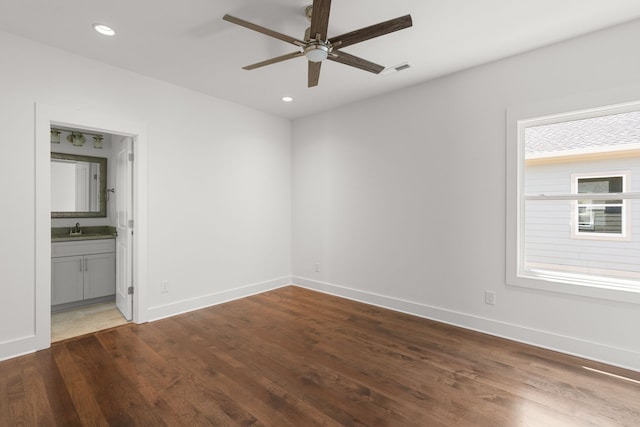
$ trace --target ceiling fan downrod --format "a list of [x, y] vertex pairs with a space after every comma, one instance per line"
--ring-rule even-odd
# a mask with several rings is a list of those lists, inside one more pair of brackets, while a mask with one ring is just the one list
[[[308, 60], [315, 63], [325, 61], [333, 49], [332, 45], [328, 41], [324, 41], [319, 38], [321, 34], [317, 34], [312, 39], [311, 34], [311, 27], [308, 27], [305, 32], [304, 39], [308, 44], [303, 47], [303, 53]], [[313, 5], [308, 5], [305, 9], [305, 15], [309, 22], [312, 22]]]

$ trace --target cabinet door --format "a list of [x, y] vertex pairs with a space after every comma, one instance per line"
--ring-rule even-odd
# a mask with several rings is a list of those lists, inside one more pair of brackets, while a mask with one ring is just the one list
[[85, 269], [84, 274], [84, 299], [90, 299], [115, 294], [115, 253], [108, 253], [106, 254], [86, 255], [84, 258]]
[[83, 257], [79, 256], [73, 256], [69, 257], [51, 258], [52, 282], [51, 304], [54, 305], [83, 300], [83, 274], [84, 266]]

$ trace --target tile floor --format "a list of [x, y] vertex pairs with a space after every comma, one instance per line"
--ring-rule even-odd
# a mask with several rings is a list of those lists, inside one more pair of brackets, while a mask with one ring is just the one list
[[128, 323], [116, 307], [114, 302], [108, 302], [57, 313], [52, 313], [51, 320], [51, 343], [69, 338]]

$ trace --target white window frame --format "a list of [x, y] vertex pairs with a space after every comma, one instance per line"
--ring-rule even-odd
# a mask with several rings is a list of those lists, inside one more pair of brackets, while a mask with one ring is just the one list
[[[622, 217], [621, 233], [607, 233], [580, 231], [578, 215], [579, 204], [577, 201], [573, 203], [572, 214], [572, 229], [571, 237], [575, 239], [601, 240], [618, 241], [631, 241], [631, 219], [630, 204], [624, 199], [622, 199], [621, 209]], [[577, 194], [578, 192], [578, 181], [581, 179], [622, 177], [623, 194], [627, 192], [628, 187], [631, 180], [631, 171], [625, 170], [623, 171], [600, 172], [588, 173], [577, 173], [571, 175], [571, 192]], [[617, 193], [608, 193], [608, 199], [617, 198]], [[585, 194], [580, 197], [592, 198], [589, 194]], [[591, 210], [591, 221], [594, 222], [593, 213]]]
[[[577, 120], [640, 110], [640, 86], [613, 91], [533, 104], [508, 107], [506, 117], [506, 158], [507, 162], [506, 169], [507, 176], [506, 185], [506, 285], [590, 297], [636, 304], [640, 304], [640, 283], [635, 278], [631, 279], [594, 280], [592, 276], [571, 272], [566, 273], [528, 270], [524, 268], [524, 241], [523, 224], [525, 199], [522, 192], [524, 181], [525, 153], [523, 141], [525, 128], [566, 121]], [[530, 199], [563, 200], [577, 200], [576, 194], [530, 196]], [[621, 195], [625, 199], [640, 199], [640, 192], [626, 192]], [[626, 149], [639, 149], [640, 144], [634, 144]], [[637, 100], [630, 102], [623, 102], [631, 99]]]

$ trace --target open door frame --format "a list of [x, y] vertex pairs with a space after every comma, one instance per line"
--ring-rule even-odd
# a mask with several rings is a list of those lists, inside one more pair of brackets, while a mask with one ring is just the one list
[[28, 352], [48, 348], [50, 344], [51, 328], [50, 305], [51, 301], [51, 267], [50, 263], [51, 251], [50, 229], [51, 225], [50, 210], [51, 193], [50, 186], [50, 125], [54, 125], [83, 128], [88, 130], [132, 137], [135, 161], [133, 170], [134, 192], [133, 210], [136, 227], [136, 238], [133, 243], [133, 264], [135, 292], [133, 298], [134, 311], [133, 322], [142, 323], [146, 321], [146, 298], [148, 276], [147, 243], [147, 199], [148, 195], [147, 164], [147, 124], [142, 122], [134, 122], [126, 118], [76, 110], [69, 108], [36, 103], [35, 108], [35, 285], [34, 293], [35, 303], [34, 335], [21, 341], [19, 352]]

